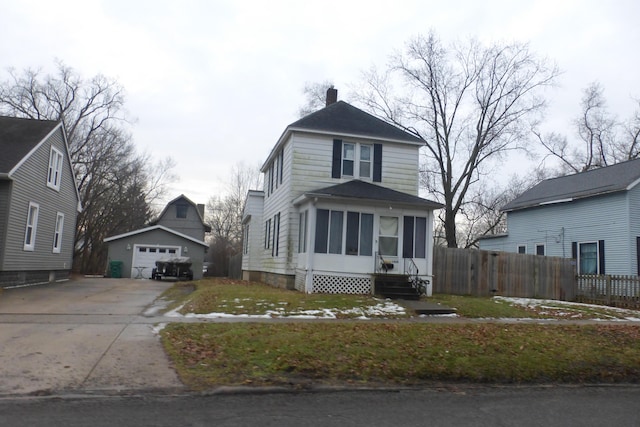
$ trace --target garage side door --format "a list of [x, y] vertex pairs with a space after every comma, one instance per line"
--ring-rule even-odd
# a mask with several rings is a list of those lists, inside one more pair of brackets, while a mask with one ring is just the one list
[[151, 278], [152, 270], [155, 266], [157, 260], [174, 256], [180, 256], [180, 252], [181, 248], [177, 246], [155, 246], [135, 245], [131, 274], [131, 278]]

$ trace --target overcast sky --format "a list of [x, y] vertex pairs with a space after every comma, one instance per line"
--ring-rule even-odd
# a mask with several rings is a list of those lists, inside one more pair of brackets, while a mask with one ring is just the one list
[[476, 37], [483, 41], [528, 41], [536, 53], [556, 61], [563, 73], [559, 87], [550, 94], [549, 130], [571, 133], [570, 121], [578, 112], [582, 89], [595, 79], [602, 83], [611, 110], [623, 117], [630, 115], [640, 94], [640, 24], [640, 3], [636, 0], [559, 0], [541, 1], [459, 0], [447, 2], [423, 0], [376, 1], [326, 0], [317, 2], [274, 0], [265, 1], [61, 0], [0, 0], [0, 53], [3, 81], [6, 67], [52, 69], [56, 57], [88, 78], [99, 73], [117, 79], [127, 90], [127, 110], [138, 120], [132, 130], [136, 145], [156, 158], [171, 156], [177, 161], [175, 172], [179, 177], [167, 199], [183, 193], [199, 204], [222, 191], [231, 166], [242, 161], [249, 165], [260, 165], [286, 126], [297, 119], [298, 108], [306, 101], [302, 92], [305, 82], [333, 81], [339, 91], [339, 99], [349, 100], [349, 89], [373, 63], [383, 68], [392, 50], [401, 48], [410, 37], [433, 30], [446, 41]]

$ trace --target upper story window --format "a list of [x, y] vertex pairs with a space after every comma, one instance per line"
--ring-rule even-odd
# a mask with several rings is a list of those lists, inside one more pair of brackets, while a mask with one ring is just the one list
[[371, 179], [371, 171], [372, 149], [371, 145], [351, 143], [343, 142], [342, 165], [342, 176], [365, 178], [366, 179]]
[[176, 217], [179, 218], [187, 218], [188, 205], [186, 204], [177, 204], [176, 207]]
[[34, 251], [35, 247], [35, 242], [37, 226], [38, 219], [39, 205], [30, 201], [27, 216], [24, 244], [24, 251]]
[[265, 185], [267, 197], [268, 196], [273, 193], [283, 182], [284, 151], [285, 150], [281, 149], [271, 162], [268, 169], [265, 173]]
[[332, 173], [332, 178], [349, 177], [370, 180], [377, 182], [381, 182], [382, 178], [382, 144], [366, 144], [350, 142], [344, 142], [338, 139], [334, 139], [333, 146]]
[[50, 158], [48, 170], [47, 181], [47, 186], [56, 190], [60, 190], [60, 185], [62, 172], [63, 160], [63, 155], [60, 151], [53, 147], [51, 147]]

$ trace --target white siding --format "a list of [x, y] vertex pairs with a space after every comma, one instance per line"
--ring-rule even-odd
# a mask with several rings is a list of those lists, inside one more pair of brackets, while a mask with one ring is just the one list
[[629, 232], [630, 236], [630, 243], [629, 241], [630, 248], [629, 253], [631, 254], [630, 259], [631, 265], [630, 274], [634, 275], [638, 274], [638, 258], [636, 240], [640, 235], [640, 185], [637, 185], [628, 191], [629, 209], [628, 207], [630, 228]]
[[249, 229], [248, 254], [243, 254], [242, 261], [242, 270], [249, 271], [259, 270], [261, 265], [261, 257], [263, 249], [264, 236], [263, 233], [264, 228], [263, 217], [263, 212], [264, 196], [262, 192], [254, 191], [250, 191], [245, 204], [243, 218], [251, 217], [248, 221]]
[[526, 244], [528, 254], [535, 254], [535, 244], [545, 244], [547, 256], [572, 257], [572, 242], [605, 241], [605, 273], [610, 274], [632, 274], [629, 253], [629, 219], [627, 197], [625, 191], [615, 194], [550, 205], [508, 213], [507, 220], [508, 236], [481, 240], [479, 249], [515, 252], [518, 244]]
[[[294, 133], [290, 139], [288, 145], [293, 147], [292, 158], [294, 162], [291, 172], [295, 183], [292, 188], [292, 196], [295, 198], [307, 191], [318, 189], [348, 181], [353, 178], [335, 179], [331, 177], [332, 163], [333, 137]], [[414, 145], [393, 143], [382, 143], [382, 182], [375, 184], [413, 195], [418, 195], [418, 175], [419, 147]], [[379, 143], [380, 142], [363, 139], [345, 138], [342, 142], [351, 142], [367, 144]]]

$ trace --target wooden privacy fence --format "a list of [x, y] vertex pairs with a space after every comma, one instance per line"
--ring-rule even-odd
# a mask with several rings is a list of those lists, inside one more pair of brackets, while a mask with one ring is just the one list
[[621, 307], [640, 308], [640, 277], [636, 276], [610, 275], [604, 275], [600, 276], [592, 275], [578, 275], [577, 280], [576, 299], [580, 302], [611, 305]]
[[486, 296], [497, 295], [528, 298], [543, 298], [565, 300], [575, 300], [575, 261], [571, 259], [501, 252], [435, 247], [433, 263], [433, 292], [463, 295]]

